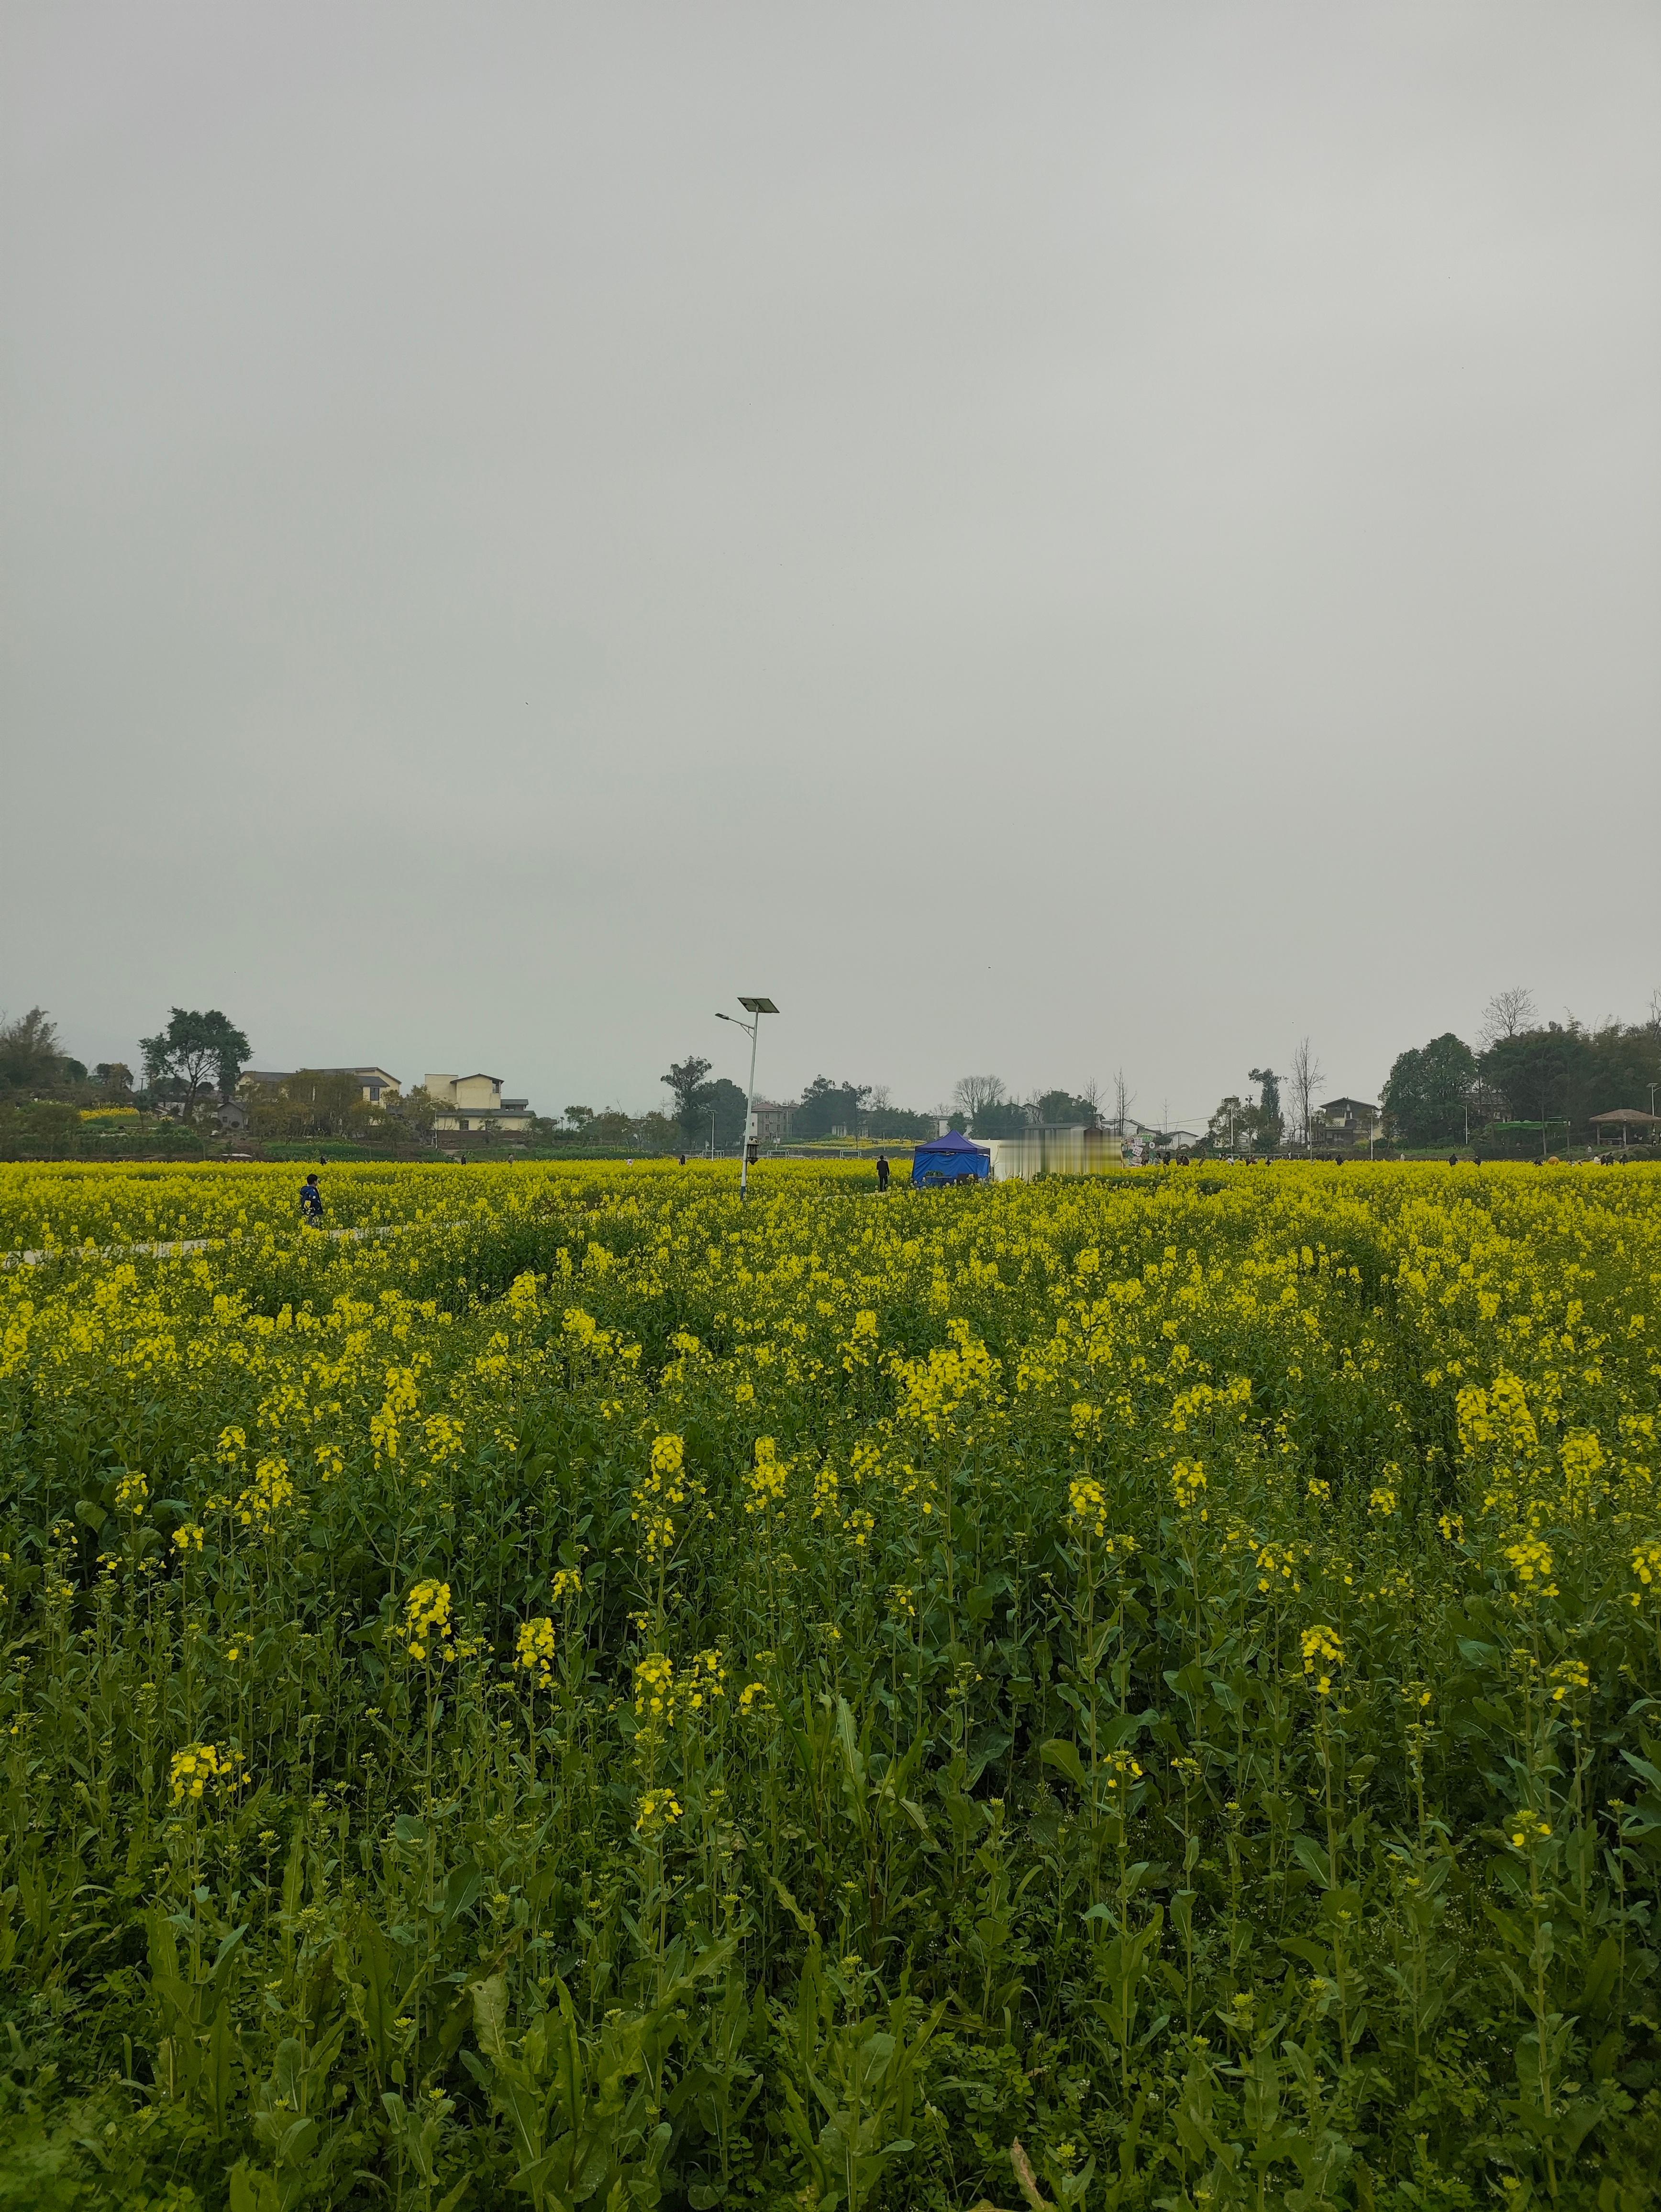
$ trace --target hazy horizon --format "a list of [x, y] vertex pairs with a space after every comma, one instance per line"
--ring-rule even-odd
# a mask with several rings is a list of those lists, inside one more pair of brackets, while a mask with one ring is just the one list
[[713, 1018], [741, 991], [771, 994], [758, 1087], [787, 1098], [821, 1071], [932, 1108], [964, 1073], [998, 1073], [1016, 1093], [1125, 1077], [1141, 1118], [1190, 1123], [1309, 1036], [1331, 1094], [1376, 1097], [1395, 1054], [1451, 1028], [1472, 1042], [1492, 993], [1527, 983], [1545, 1018], [1640, 1020], [1660, 981], [1661, 15], [1643, 4], [1131, 7], [615, 9], [7, 5], [1, 5], [4, 282], [0, 1006], [47, 1006], [79, 1058], [129, 1060], [173, 1005], [222, 1007], [251, 1036], [254, 1063], [490, 1070], [540, 1109], [662, 1106], [661, 1072], [691, 1050], [742, 1082], [748, 1047]]

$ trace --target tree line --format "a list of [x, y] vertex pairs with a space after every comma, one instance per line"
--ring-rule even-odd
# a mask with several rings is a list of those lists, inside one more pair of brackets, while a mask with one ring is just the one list
[[1564, 1021], [1541, 1021], [1530, 992], [1518, 987], [1498, 994], [1489, 1003], [1475, 1048], [1451, 1030], [1396, 1056], [1382, 1100], [1389, 1131], [1407, 1148], [1421, 1148], [1486, 1141], [1490, 1148], [1533, 1152], [1592, 1139], [1591, 1116], [1623, 1109], [1653, 1114], [1661, 1100], [1661, 990], [1652, 996], [1646, 1020], [1628, 1024], [1612, 1018], [1593, 1027], [1571, 1015]]
[[[1348, 1141], [1375, 1138], [1407, 1152], [1472, 1147], [1494, 1156], [1537, 1156], [1593, 1140], [1592, 1116], [1624, 1109], [1652, 1115], [1661, 1102], [1661, 990], [1653, 995], [1646, 1020], [1586, 1025], [1575, 1018], [1542, 1022], [1530, 991], [1517, 986], [1497, 993], [1487, 1006], [1474, 1047], [1451, 1030], [1397, 1054], [1383, 1090], [1376, 1123], [1354, 1125]], [[1344, 1140], [1322, 1109], [1323, 1074], [1307, 1038], [1297, 1046], [1285, 1076], [1267, 1066], [1249, 1071], [1257, 1092], [1225, 1096], [1208, 1122], [1207, 1149], [1258, 1154], [1342, 1149]], [[1653, 1126], [1629, 1125], [1628, 1139], [1653, 1146]]]
[[[441, 1105], [421, 1088], [370, 1104], [351, 1072], [302, 1068], [277, 1083], [246, 1078], [248, 1036], [221, 1010], [170, 1008], [167, 1024], [141, 1041], [142, 1079], [121, 1060], [88, 1066], [65, 1050], [52, 1018], [40, 1006], [0, 1024], [0, 1148], [66, 1150], [85, 1138], [89, 1118], [167, 1115], [188, 1130], [240, 1098], [252, 1141], [335, 1139], [428, 1146]], [[1475, 1046], [1449, 1030], [1396, 1056], [1380, 1101], [1378, 1136], [1408, 1151], [1475, 1145], [1494, 1154], [1541, 1152], [1591, 1138], [1591, 1116], [1624, 1107], [1653, 1114], [1661, 1101], [1661, 991], [1641, 1022], [1541, 1021], [1530, 992], [1516, 986], [1490, 1000]], [[1009, 1137], [1041, 1124], [1153, 1135], [1130, 1121], [1131, 1094], [1121, 1070], [1109, 1096], [1095, 1083], [1014, 1094], [997, 1075], [965, 1075], [955, 1083], [950, 1112], [896, 1106], [885, 1086], [818, 1075], [789, 1107], [791, 1139], [812, 1142], [842, 1133], [900, 1144], [933, 1137], [942, 1118], [979, 1139]], [[746, 1094], [700, 1054], [690, 1054], [665, 1073], [670, 1110], [635, 1115], [570, 1104], [559, 1117], [535, 1116], [529, 1139], [536, 1148], [730, 1155], [743, 1143]], [[1262, 1154], [1331, 1147], [1338, 1141], [1321, 1113], [1322, 1071], [1305, 1038], [1283, 1074], [1267, 1064], [1249, 1071], [1255, 1093], [1227, 1094], [1209, 1118], [1202, 1149]]]

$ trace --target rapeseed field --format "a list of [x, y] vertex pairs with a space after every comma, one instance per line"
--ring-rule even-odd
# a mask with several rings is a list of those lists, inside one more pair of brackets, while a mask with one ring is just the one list
[[1287, 2207], [1650, 2206], [1661, 2155], [1656, 1869], [1661, 1856], [1661, 1172], [1515, 1167], [1285, 1166], [877, 1196], [865, 1170], [764, 1166], [745, 1207], [726, 1169], [332, 1169], [326, 1235], [296, 1222], [297, 1170], [0, 1168], [0, 2206], [542, 2208]]

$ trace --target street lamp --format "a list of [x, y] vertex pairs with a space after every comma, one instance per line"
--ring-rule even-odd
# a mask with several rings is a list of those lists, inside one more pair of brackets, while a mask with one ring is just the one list
[[755, 1091], [755, 1073], [760, 1018], [765, 1014], [776, 1014], [779, 1010], [770, 999], [764, 996], [739, 994], [739, 1004], [752, 1018], [748, 1023], [718, 1011], [715, 1017], [747, 1030], [751, 1038], [751, 1059], [741, 1158], [740, 1199], [747, 1198], [747, 1173]]

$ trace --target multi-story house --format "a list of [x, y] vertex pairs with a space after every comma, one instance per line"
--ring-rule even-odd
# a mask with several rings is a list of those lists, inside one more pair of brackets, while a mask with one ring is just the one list
[[533, 1118], [526, 1098], [503, 1098], [502, 1078], [479, 1073], [461, 1076], [446, 1073], [429, 1073], [424, 1083], [429, 1096], [438, 1108], [434, 1124], [435, 1131], [481, 1134], [525, 1134], [532, 1129]]
[[1371, 1137], [1383, 1127], [1379, 1109], [1372, 1103], [1342, 1097], [1321, 1104], [1316, 1110], [1311, 1139], [1315, 1145], [1366, 1146]]

